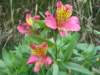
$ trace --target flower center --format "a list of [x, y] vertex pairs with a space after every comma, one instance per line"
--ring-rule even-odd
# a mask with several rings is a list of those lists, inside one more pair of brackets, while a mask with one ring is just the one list
[[46, 52], [46, 50], [42, 48], [37, 47], [35, 50], [32, 50], [32, 54], [40, 57], [45, 56]]

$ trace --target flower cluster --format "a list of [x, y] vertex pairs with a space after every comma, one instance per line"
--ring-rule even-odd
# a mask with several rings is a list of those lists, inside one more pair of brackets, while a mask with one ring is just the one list
[[[56, 10], [54, 14], [50, 13], [50, 12], [48, 9], [45, 13], [45, 17], [44, 22], [47, 27], [53, 30], [55, 30], [62, 36], [68, 35], [71, 32], [75, 31], [79, 31], [80, 29], [80, 25], [79, 18], [76, 16], [72, 16], [73, 9], [72, 5], [68, 4], [63, 5], [63, 3], [59, 0], [58, 0], [56, 4]], [[51, 57], [50, 57], [47, 55], [48, 45], [46, 42], [43, 42], [43, 43], [39, 45], [35, 44], [34, 43], [30, 45], [30, 46], [32, 50], [31, 49], [31, 54], [29, 58], [27, 63], [30, 64], [35, 64], [33, 70], [35, 72], [39, 72], [41, 67], [43, 66], [41, 65], [45, 65], [46, 67], [51, 64], [52, 64], [52, 60]], [[22, 34], [28, 34], [32, 33], [32, 32], [31, 28], [35, 21], [36, 23], [40, 18], [40, 16], [36, 15], [37, 16], [33, 16], [29, 13], [27, 14], [26, 15], [26, 22], [24, 23], [19, 23], [18, 28], [17, 26], [18, 31]]]

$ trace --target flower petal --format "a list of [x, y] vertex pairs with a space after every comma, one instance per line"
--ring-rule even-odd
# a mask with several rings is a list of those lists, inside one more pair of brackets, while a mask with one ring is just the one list
[[48, 11], [44, 14], [46, 15], [45, 22], [46, 26], [52, 29], [56, 29], [57, 28], [56, 23], [56, 21], [52, 14]]
[[28, 32], [30, 28], [29, 27], [26, 23], [21, 23], [23, 24], [19, 24], [17, 27], [17, 30], [22, 34], [24, 34]]
[[21, 34], [25, 34], [26, 32], [20, 24], [19, 26], [18, 24], [17, 29]]
[[37, 45], [33, 43], [31, 44], [30, 45], [31, 49], [34, 50], [37, 48]]
[[69, 4], [67, 4], [63, 7], [65, 7], [66, 15], [66, 19], [68, 19], [72, 14], [73, 10], [73, 6]]
[[71, 4], [68, 4], [64, 5], [64, 6], [66, 10], [67, 11], [68, 11], [72, 12], [73, 10], [73, 6]]
[[30, 27], [33, 23], [33, 19], [31, 14], [29, 13], [27, 14], [26, 15], [26, 22]]
[[58, 0], [56, 4], [57, 9], [58, 8], [61, 8], [63, 5], [61, 1], [59, 0]]
[[36, 62], [38, 59], [38, 57], [34, 56], [30, 56], [27, 62], [27, 64], [31, 64]]
[[66, 35], [66, 32], [65, 31], [61, 31], [59, 32], [62, 37]]
[[42, 64], [39, 60], [38, 63], [37, 61], [34, 67], [33, 71], [37, 73], [39, 72]]
[[75, 16], [73, 16], [69, 18], [64, 25], [63, 28], [68, 31], [79, 31], [80, 29], [80, 25], [79, 18]]
[[35, 15], [34, 17], [33, 15], [33, 19], [36, 21], [37, 21], [41, 18], [40, 17], [39, 15]]
[[40, 46], [40, 48], [45, 49], [49, 48], [48, 47], [48, 44], [45, 42], [44, 42], [38, 46]]
[[52, 59], [48, 56], [47, 55], [44, 59], [44, 64], [48, 65], [52, 64]]

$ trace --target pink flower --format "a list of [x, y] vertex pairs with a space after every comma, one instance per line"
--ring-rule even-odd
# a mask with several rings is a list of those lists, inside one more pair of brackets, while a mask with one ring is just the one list
[[38, 21], [40, 18], [41, 17], [37, 15], [32, 17], [33, 16], [29, 13], [27, 14], [26, 15], [26, 23], [21, 23], [21, 21], [17, 27], [17, 30], [22, 34], [31, 34], [32, 30], [31, 32], [31, 29], [33, 23]]
[[64, 36], [68, 34], [69, 32], [78, 31], [80, 30], [80, 25], [79, 18], [76, 16], [70, 16], [72, 15], [72, 11], [73, 11], [72, 5], [69, 4], [63, 5], [61, 1], [59, 0], [56, 5], [57, 9], [56, 10], [55, 16], [54, 16], [48, 11], [46, 11], [45, 16], [46, 14], [45, 21], [46, 26], [50, 28], [56, 30], [57, 28], [61, 36]]
[[46, 54], [48, 47], [47, 43], [43, 43], [39, 45], [33, 44], [31, 45], [32, 51], [32, 53], [27, 62], [29, 64], [35, 64], [34, 68], [33, 69], [34, 72], [39, 72], [41, 67], [43, 64], [47, 66], [51, 64], [52, 64], [52, 59], [48, 56]]
[[33, 20], [36, 21], [37, 21], [41, 18], [40, 17], [39, 15], [35, 15], [34, 17], [33, 15]]
[[40, 16], [38, 15], [33, 16], [29, 13], [27, 13], [26, 16], [26, 23], [30, 26], [32, 26], [34, 22], [34, 21], [38, 21], [40, 18]]
[[22, 34], [27, 34], [25, 33], [30, 34], [31, 33], [30, 26], [29, 27], [27, 23], [21, 23], [17, 26], [17, 30]]

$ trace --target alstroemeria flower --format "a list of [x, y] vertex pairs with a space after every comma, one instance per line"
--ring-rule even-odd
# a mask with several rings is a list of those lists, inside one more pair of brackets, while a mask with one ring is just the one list
[[48, 11], [46, 11], [45, 16], [46, 14], [45, 22], [46, 26], [50, 28], [56, 30], [57, 28], [61, 36], [64, 36], [68, 34], [69, 32], [78, 31], [80, 30], [80, 25], [79, 18], [76, 16], [71, 16], [72, 14], [73, 9], [72, 5], [68, 4], [63, 5], [61, 1], [59, 0], [56, 5], [57, 8], [56, 11], [55, 15], [53, 15]]
[[32, 30], [31, 32], [31, 27], [33, 23], [38, 21], [40, 18], [40, 16], [36, 15], [32, 17], [33, 16], [29, 13], [27, 14], [26, 15], [26, 23], [21, 23], [20, 21], [18, 27], [17, 25], [17, 30], [22, 34], [27, 34], [25, 33], [31, 34]]
[[29, 27], [27, 23], [21, 23], [17, 26], [17, 30], [22, 34], [30, 34], [31, 33], [30, 26]]
[[47, 43], [43, 43], [39, 45], [33, 44], [31, 44], [32, 53], [30, 57], [29, 58], [27, 63], [30, 64], [35, 64], [34, 68], [33, 69], [34, 72], [39, 72], [41, 67], [43, 64], [47, 66], [51, 64], [52, 63], [52, 59], [48, 56], [46, 54], [48, 47]]
[[33, 21], [36, 21], [40, 19], [40, 16], [38, 15], [33, 16], [29, 13], [27, 14], [26, 15], [26, 22], [29, 26], [33, 26], [31, 25], [35, 22]]

